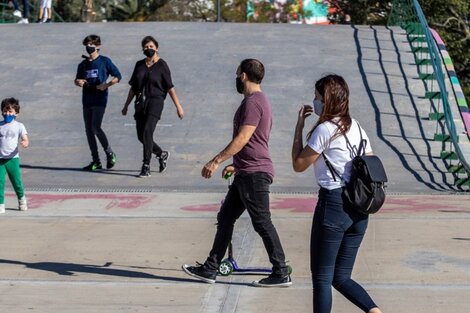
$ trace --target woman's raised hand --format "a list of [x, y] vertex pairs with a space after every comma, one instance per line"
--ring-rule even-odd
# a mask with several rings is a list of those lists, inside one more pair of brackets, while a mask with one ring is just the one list
[[309, 105], [302, 105], [299, 111], [298, 115], [298, 119], [297, 123], [303, 126], [305, 119], [313, 113], [313, 107]]

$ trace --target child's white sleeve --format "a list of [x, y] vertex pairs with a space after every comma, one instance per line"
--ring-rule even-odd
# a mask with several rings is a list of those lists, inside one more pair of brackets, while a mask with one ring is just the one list
[[29, 134], [28, 133], [24, 125], [24, 124], [21, 123], [20, 125], [20, 129], [19, 133], [21, 139], [22, 136]]

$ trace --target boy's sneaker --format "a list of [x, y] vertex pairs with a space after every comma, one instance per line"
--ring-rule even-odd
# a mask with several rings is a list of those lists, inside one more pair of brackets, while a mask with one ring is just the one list
[[17, 10], [16, 9], [13, 13], [13, 15], [17, 17], [22, 18], [22, 14], [21, 11]]
[[5, 213], [5, 204], [0, 204], [0, 214], [3, 213]]
[[117, 158], [115, 153], [114, 152], [110, 152], [112, 153], [107, 154], [107, 161], [106, 168], [109, 169], [113, 168], [116, 162]]
[[26, 18], [22, 18], [16, 23], [21, 24], [29, 24], [29, 20]]
[[142, 167], [141, 171], [139, 175], [139, 177], [143, 178], [147, 177], [151, 177], [150, 168], [150, 166], [146, 164], [143, 164]]
[[83, 168], [84, 171], [95, 171], [100, 170], [102, 169], [102, 165], [101, 162], [91, 162], [90, 164], [84, 167]]
[[258, 281], [254, 281], [252, 284], [255, 286], [260, 287], [288, 287], [292, 285], [292, 281], [290, 275], [287, 275], [283, 277], [276, 276], [272, 274], [271, 275]]
[[28, 207], [27, 206], [27, 201], [25, 197], [23, 196], [22, 198], [18, 199], [18, 206], [19, 204], [18, 209], [21, 211], [27, 211]]
[[167, 166], [167, 164], [170, 154], [168, 151], [162, 151], [161, 155], [158, 158], [157, 156], [159, 163], [159, 172], [162, 173], [164, 172]]
[[215, 283], [216, 279], [217, 271], [213, 271], [206, 269], [204, 265], [192, 266], [191, 266], [184, 264], [182, 267], [183, 271], [187, 274], [191, 276], [207, 283]]

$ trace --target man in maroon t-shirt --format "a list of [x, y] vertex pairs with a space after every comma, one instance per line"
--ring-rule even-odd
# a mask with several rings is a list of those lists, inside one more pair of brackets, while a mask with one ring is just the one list
[[269, 207], [269, 188], [274, 175], [274, 170], [269, 151], [268, 144], [272, 123], [272, 108], [266, 96], [261, 90], [261, 82], [264, 76], [264, 65], [256, 59], [245, 59], [240, 64], [236, 73], [236, 86], [239, 93], [243, 94], [244, 98], [234, 116], [233, 139], [226, 147], [203, 167], [201, 174], [206, 178], [211, 178], [221, 163], [233, 157], [233, 164], [226, 166], [222, 172], [222, 178], [227, 175], [236, 174], [223, 203], [217, 217], [217, 230], [212, 248], [207, 259], [203, 265], [195, 266], [182, 265], [183, 270], [189, 275], [209, 283], [215, 283], [218, 268], [225, 254], [231, 239], [235, 222], [246, 209], [251, 218], [255, 231], [261, 236], [271, 262], [273, 266], [271, 276], [252, 283], [256, 286], [265, 287], [286, 287], [292, 284], [280, 239], [272, 222]]

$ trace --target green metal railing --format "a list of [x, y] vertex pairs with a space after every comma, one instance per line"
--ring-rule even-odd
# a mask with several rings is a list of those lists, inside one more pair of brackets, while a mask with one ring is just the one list
[[[388, 23], [389, 26], [400, 26], [407, 32], [407, 36], [415, 56], [416, 64], [418, 68], [419, 76], [423, 81], [426, 91], [425, 97], [430, 100], [430, 109], [429, 118], [436, 121], [436, 130], [441, 126], [442, 133], [436, 133], [434, 139], [443, 142], [442, 150], [440, 155], [442, 159], [446, 161], [449, 171], [454, 174], [456, 186], [470, 186], [470, 165], [467, 161], [463, 152], [459, 144], [459, 137], [457, 133], [448, 97], [448, 93], [446, 87], [446, 77], [443, 70], [443, 61], [441, 55], [431, 32], [424, 14], [417, 0], [393, 0], [392, 9]], [[459, 171], [452, 170], [459, 167]], [[457, 165], [451, 164], [457, 161]]]
[[12, 11], [9, 7], [6, 1], [2, 1], [1, 3], [0, 1], [0, 23], [6, 23], [10, 21], [8, 20], [12, 20]]

